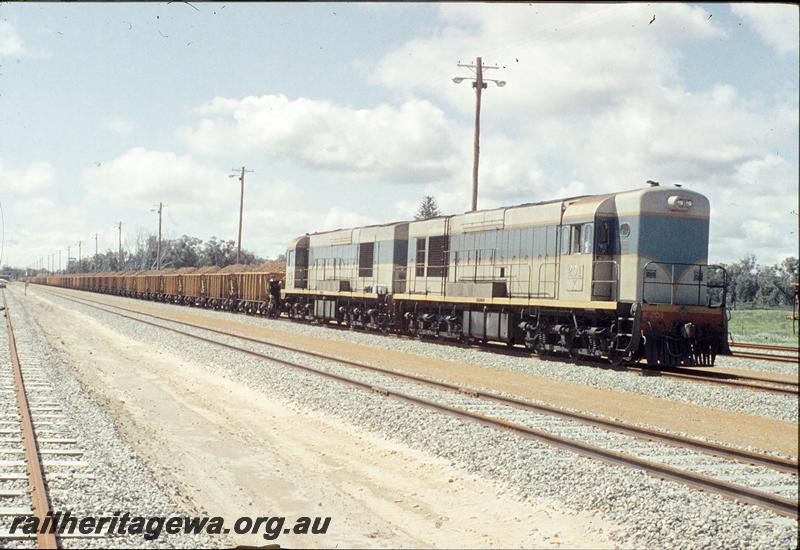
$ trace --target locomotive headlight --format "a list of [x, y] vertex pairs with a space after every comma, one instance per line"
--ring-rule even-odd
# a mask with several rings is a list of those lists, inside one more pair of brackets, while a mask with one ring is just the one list
[[687, 211], [691, 208], [693, 203], [692, 199], [686, 197], [682, 197], [677, 195], [674, 195], [668, 198], [668, 205], [670, 210]]

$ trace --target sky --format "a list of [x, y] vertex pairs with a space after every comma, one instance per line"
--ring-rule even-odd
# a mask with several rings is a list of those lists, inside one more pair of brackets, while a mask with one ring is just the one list
[[798, 6], [785, 4], [553, 4], [205, 3], [85, 4], [1, 2], [0, 7], [0, 199], [4, 220], [3, 264], [26, 267], [55, 252], [92, 254], [97, 233], [100, 249], [117, 249], [117, 222], [123, 222], [123, 245], [133, 247], [139, 235], [158, 231], [154, 205], [164, 202], [164, 237], [237, 238], [240, 182], [228, 175], [246, 165], [243, 247], [267, 258], [283, 253], [291, 238], [309, 232], [412, 218], [420, 199], [432, 194], [446, 214], [465, 212], [470, 206], [475, 95], [468, 82], [454, 84], [452, 77], [472, 75], [456, 65], [473, 63], [476, 57], [496, 67], [484, 76], [507, 81], [504, 87], [489, 85], [482, 102], [479, 208], [489, 208], [584, 194], [597, 194], [638, 188], [648, 180], [681, 185], [709, 196], [711, 203], [710, 262], [734, 262], [750, 252], [769, 265], [798, 254]]

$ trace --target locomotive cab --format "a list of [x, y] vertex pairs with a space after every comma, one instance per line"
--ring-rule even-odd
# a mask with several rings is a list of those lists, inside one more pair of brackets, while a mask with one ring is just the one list
[[620, 301], [635, 304], [634, 310], [648, 364], [664, 366], [691, 365], [713, 365], [716, 354], [728, 353], [725, 296], [726, 275], [723, 267], [708, 265], [709, 219], [709, 200], [701, 194], [677, 187], [656, 187], [615, 195], [619, 239], [621, 278]]
[[286, 289], [289, 290], [307, 288], [308, 276], [308, 258], [309, 236], [307, 235], [295, 239], [290, 245], [287, 251], [286, 258]]

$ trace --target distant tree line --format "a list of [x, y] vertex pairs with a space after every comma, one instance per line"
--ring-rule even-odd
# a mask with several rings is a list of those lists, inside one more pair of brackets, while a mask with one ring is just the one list
[[[161, 269], [169, 269], [211, 266], [224, 267], [236, 263], [236, 242], [232, 240], [219, 240], [214, 236], [206, 241], [187, 235], [172, 239], [161, 239]], [[133, 250], [123, 250], [121, 264], [118, 251], [109, 249], [96, 257], [82, 258], [80, 263], [73, 257], [67, 272], [114, 271], [137, 271], [155, 269], [158, 264], [157, 260], [158, 240], [155, 234], [144, 234], [140, 232], [137, 236]], [[242, 249], [239, 264], [261, 264], [266, 260], [245, 249]]]
[[[213, 236], [205, 242], [198, 238], [185, 235], [174, 239], [161, 239], [161, 269], [214, 266], [225, 267], [236, 263], [236, 242], [232, 240], [219, 240]], [[122, 262], [118, 250], [108, 249], [96, 255], [83, 256], [80, 260], [73, 256], [63, 270], [68, 273], [75, 273], [119, 271], [139, 271], [156, 269], [157, 259], [158, 240], [156, 235], [141, 232], [137, 235], [133, 249], [122, 249]], [[262, 263], [267, 260], [250, 251], [242, 249], [239, 263], [249, 265]], [[24, 275], [25, 270], [6, 267], [2, 270], [10, 276]]]
[[735, 263], [727, 264], [719, 264], [726, 268], [728, 279], [728, 302], [730, 306], [743, 305], [758, 307], [771, 307], [791, 305], [794, 300], [794, 290], [793, 283], [798, 282], [798, 258], [792, 257], [787, 258], [782, 262], [771, 266], [758, 264], [754, 255], [749, 255]]

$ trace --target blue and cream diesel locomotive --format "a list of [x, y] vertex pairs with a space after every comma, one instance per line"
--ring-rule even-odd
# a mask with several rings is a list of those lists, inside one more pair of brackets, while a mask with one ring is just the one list
[[703, 195], [680, 187], [651, 186], [612, 194], [575, 197], [427, 219], [308, 234], [295, 239], [288, 248], [283, 308], [291, 318], [343, 324], [354, 328], [401, 332], [427, 338], [488, 341], [522, 344], [539, 354], [565, 353], [575, 357], [605, 358], [613, 362], [646, 360], [649, 366], [713, 365], [716, 354], [728, 354], [724, 268], [708, 265], [709, 202]]

